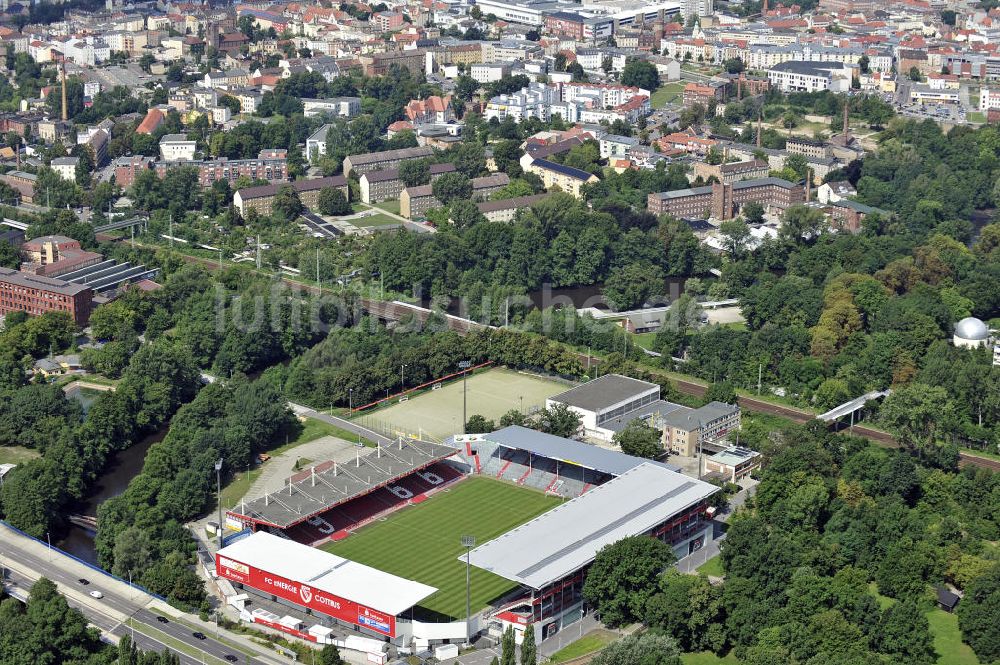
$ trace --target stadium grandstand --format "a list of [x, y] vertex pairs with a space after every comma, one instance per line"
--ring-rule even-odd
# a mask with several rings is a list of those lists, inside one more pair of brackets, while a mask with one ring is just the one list
[[623, 453], [540, 432], [520, 426], [510, 426], [489, 434], [464, 436], [453, 439], [461, 458], [477, 473], [498, 478], [567, 498], [574, 498], [644, 463], [654, 464], [676, 472], [676, 467], [627, 455]]
[[645, 534], [669, 543], [678, 559], [698, 550], [713, 537], [708, 498], [718, 490], [717, 486], [685, 476], [661, 465], [647, 461], [632, 467], [607, 482], [472, 550], [469, 556], [472, 565], [517, 583], [521, 587], [496, 606], [484, 619], [489, 633], [497, 637], [511, 624], [518, 633], [533, 625], [537, 638], [542, 639], [577, 621], [583, 611], [582, 591], [587, 569], [602, 548], [627, 537]]
[[397, 445], [379, 445], [375, 451], [363, 456], [358, 452], [355, 462], [341, 463], [326, 461], [315, 465], [289, 478], [282, 489], [250, 501], [245, 501], [227, 513], [229, 525], [240, 529], [264, 530], [308, 543], [343, 537], [348, 529], [355, 528], [385, 513], [408, 503], [418, 503], [430, 492], [462, 477], [462, 472], [442, 461], [456, 454], [453, 447], [417, 440], [404, 441], [400, 439]]

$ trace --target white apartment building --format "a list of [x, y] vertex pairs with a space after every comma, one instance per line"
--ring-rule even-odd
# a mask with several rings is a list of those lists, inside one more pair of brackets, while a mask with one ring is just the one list
[[772, 86], [784, 92], [814, 92], [828, 90], [839, 93], [849, 91], [852, 79], [852, 69], [838, 63], [828, 63], [793, 61], [788, 61], [777, 65], [767, 70], [767, 75]]
[[472, 64], [470, 70], [470, 77], [480, 83], [485, 84], [498, 81], [510, 73], [510, 65], [505, 62], [491, 62], [485, 63]]
[[979, 108], [982, 113], [986, 113], [991, 110], [996, 110], [1000, 109], [1000, 89], [996, 89], [982, 88], [980, 91], [980, 103]]
[[190, 161], [194, 159], [196, 148], [196, 142], [192, 140], [188, 140], [185, 134], [167, 134], [162, 137], [159, 144], [160, 147], [161, 157], [164, 161]]
[[74, 182], [76, 175], [76, 169], [79, 162], [79, 157], [58, 157], [51, 160], [50, 166], [61, 178], [67, 181]]

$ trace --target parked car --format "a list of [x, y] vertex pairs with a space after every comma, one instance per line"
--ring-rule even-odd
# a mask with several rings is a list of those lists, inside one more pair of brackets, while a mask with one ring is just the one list
[[95, 590], [90, 592], [89, 593], [90, 596], [96, 599], [100, 599], [103, 598], [103, 593], [99, 591]]

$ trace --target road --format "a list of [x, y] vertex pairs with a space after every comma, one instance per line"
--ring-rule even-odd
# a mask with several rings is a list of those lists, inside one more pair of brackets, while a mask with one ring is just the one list
[[[181, 663], [192, 664], [205, 662], [226, 663], [226, 655], [233, 655], [241, 662], [271, 665], [284, 662], [275, 655], [262, 653], [248, 640], [240, 636], [226, 635], [231, 642], [241, 644], [240, 648], [222, 643], [211, 636], [213, 628], [203, 625], [200, 629], [207, 637], [203, 640], [193, 637], [193, 629], [176, 621], [178, 612], [145, 593], [88, 567], [60, 553], [57, 549], [49, 550], [43, 545], [0, 525], [1, 540], [0, 561], [11, 573], [10, 580], [26, 590], [36, 579], [43, 576], [55, 582], [70, 604], [83, 612], [89, 622], [107, 635], [119, 637], [133, 630], [125, 623], [130, 617], [136, 625], [135, 638], [141, 648], [158, 651], [167, 648], [181, 654]], [[171, 640], [182, 643], [191, 651], [200, 654], [196, 659], [164, 643]], [[164, 624], [151, 609], [162, 605], [165, 614], [172, 613], [173, 617]], [[93, 599], [89, 595], [93, 590], [103, 593], [102, 599]], [[184, 617], [191, 626], [200, 623], [196, 617]], [[90, 584], [84, 585], [79, 582], [80, 577], [89, 580]], [[254, 653], [256, 657], [248, 657], [247, 652]]]
[[289, 406], [297, 415], [312, 419], [318, 420], [345, 430], [382, 445], [391, 445], [395, 441], [369, 429], [350, 421], [334, 416], [320, 412], [308, 407], [289, 402]]

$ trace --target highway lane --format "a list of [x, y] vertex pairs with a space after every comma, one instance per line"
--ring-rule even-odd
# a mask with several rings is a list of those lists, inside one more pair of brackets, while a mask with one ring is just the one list
[[[4, 544], [0, 558], [8, 567], [17, 569], [23, 576], [26, 570], [52, 580], [70, 598], [95, 626], [121, 636], [130, 630], [119, 620], [129, 617], [149, 630], [164, 634], [184, 644], [190, 649], [225, 663], [226, 655], [235, 655], [241, 663], [246, 662], [268, 665], [273, 661], [254, 658], [247, 659], [246, 655], [237, 649], [216, 640], [207, 628], [200, 629], [207, 639], [201, 640], [193, 636], [194, 630], [169, 618], [167, 623], [160, 622], [156, 614], [145, 608], [151, 597], [137, 590], [131, 595], [126, 595], [119, 591], [120, 584], [112, 582], [105, 576], [95, 571], [84, 578], [90, 581], [89, 586], [79, 583], [80, 575], [61, 566], [69, 559], [52, 550], [51, 557], [41, 556], [18, 546], [17, 539], [12, 537], [11, 542]], [[92, 599], [86, 596], [95, 589], [103, 594], [102, 599]], [[151, 646], [157, 650], [162, 650], [166, 646], [147, 636], [146, 641], [152, 640], [157, 643]], [[187, 657], [194, 664], [201, 661]], [[80, 595], [87, 597], [87, 601], [81, 601]]]

